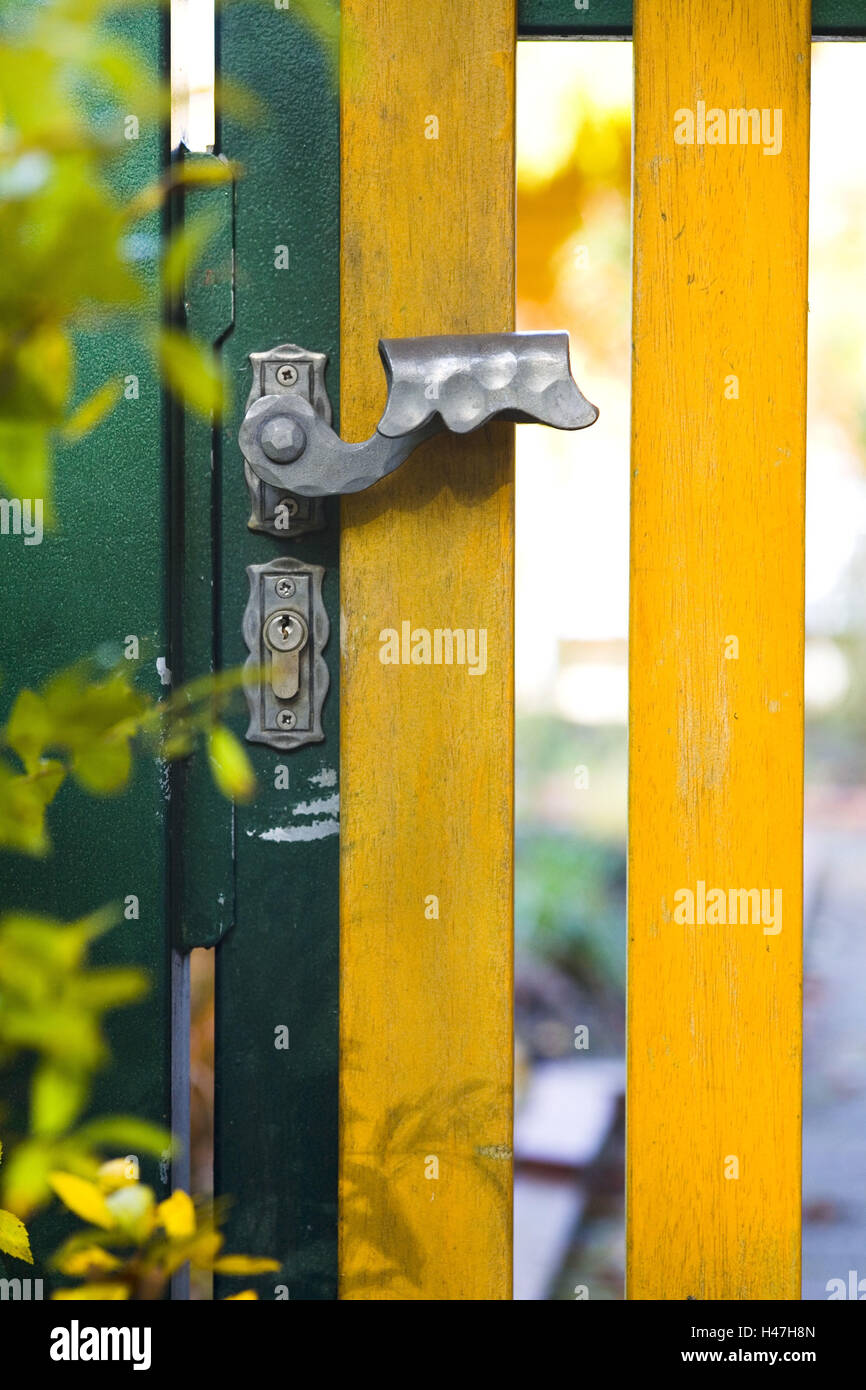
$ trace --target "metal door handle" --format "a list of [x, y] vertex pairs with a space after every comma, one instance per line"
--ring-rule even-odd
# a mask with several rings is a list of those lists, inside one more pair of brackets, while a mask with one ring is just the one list
[[360, 443], [345, 443], [301, 393], [264, 394], [249, 404], [239, 433], [240, 448], [252, 472], [266, 485], [306, 498], [365, 490], [398, 467], [421, 441], [442, 430], [465, 434], [495, 418], [575, 430], [593, 424], [599, 410], [585, 398], [571, 376], [567, 332], [439, 336], [380, 340], [379, 347], [388, 385], [387, 405], [374, 435]]

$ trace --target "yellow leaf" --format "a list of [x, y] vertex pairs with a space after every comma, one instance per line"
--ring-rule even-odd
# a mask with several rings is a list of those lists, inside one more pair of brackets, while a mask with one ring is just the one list
[[98, 1186], [73, 1174], [55, 1171], [49, 1175], [50, 1185], [66, 1206], [83, 1220], [106, 1229], [112, 1229], [116, 1224], [115, 1218]]
[[82, 1285], [74, 1289], [57, 1290], [52, 1295], [52, 1299], [60, 1301], [95, 1300], [126, 1300], [130, 1298], [131, 1289], [123, 1283], [93, 1283]]
[[138, 1160], [134, 1155], [108, 1160], [100, 1166], [98, 1174], [98, 1181], [101, 1188], [104, 1192], [111, 1192], [139, 1181], [140, 1171]]
[[190, 1197], [183, 1190], [178, 1190], [157, 1206], [157, 1217], [172, 1240], [186, 1239], [194, 1235], [196, 1228], [196, 1220], [194, 1206]]
[[121, 394], [121, 384], [119, 380], [108, 380], [77, 407], [62, 429], [62, 435], [65, 440], [74, 442], [90, 432], [110, 411]]
[[205, 1269], [211, 1269], [221, 1247], [224, 1239], [217, 1231], [209, 1231], [201, 1234], [190, 1248], [188, 1254], [191, 1263], [198, 1268]]
[[88, 1246], [70, 1253], [57, 1260], [57, 1267], [66, 1275], [83, 1277], [91, 1273], [109, 1272], [121, 1266], [122, 1262], [108, 1251], [97, 1246]]
[[0, 1209], [0, 1251], [13, 1257], [24, 1261], [29, 1264], [34, 1264], [27, 1231], [22, 1222], [14, 1215], [8, 1211]]
[[258, 1300], [258, 1294], [252, 1290], [245, 1290], [236, 1294], [227, 1296], [223, 1301]]
[[232, 800], [249, 801], [256, 791], [256, 782], [252, 767], [244, 749], [229, 729], [221, 725], [215, 725], [209, 730], [208, 747], [210, 766], [215, 783], [223, 795]]
[[267, 1258], [236, 1255], [222, 1257], [215, 1261], [213, 1267], [215, 1272], [227, 1275], [254, 1275], [278, 1271], [281, 1267], [278, 1261]]

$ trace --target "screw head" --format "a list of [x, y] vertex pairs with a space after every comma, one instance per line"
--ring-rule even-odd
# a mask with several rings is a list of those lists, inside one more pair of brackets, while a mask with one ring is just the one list
[[290, 730], [294, 728], [296, 723], [296, 716], [293, 711], [286, 709], [282, 709], [277, 712], [276, 719], [277, 727], [283, 730]]
[[286, 598], [291, 597], [295, 592], [295, 582], [291, 578], [285, 577], [279, 577], [275, 584], [275, 590], [278, 596]]
[[266, 421], [261, 430], [259, 442], [264, 453], [272, 462], [280, 464], [293, 462], [298, 459], [305, 449], [307, 441], [306, 433], [297, 421], [287, 416], [276, 416]]
[[297, 367], [290, 363], [285, 363], [278, 367], [275, 374], [277, 382], [281, 385], [285, 386], [289, 386], [293, 385], [297, 382], [299, 373]]

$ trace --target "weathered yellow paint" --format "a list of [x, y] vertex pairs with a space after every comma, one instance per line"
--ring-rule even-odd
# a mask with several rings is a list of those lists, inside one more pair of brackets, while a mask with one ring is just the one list
[[[634, 352], [631, 601], [628, 1188], [629, 1297], [644, 1299], [734, 1299], [799, 1297], [805, 376], [810, 17], [808, 0], [747, 0], [724, 8], [695, 0], [635, 0]], [[782, 931], [766, 935], [763, 925], [679, 925], [674, 919], [675, 893], [701, 882], [710, 887], [782, 889]], [[675, 144], [675, 112], [706, 107], [782, 110], [782, 148], [773, 156], [753, 144]]]
[[[513, 427], [499, 424], [473, 436], [432, 440], [386, 481], [343, 502], [341, 1065], [341, 1298], [350, 1299], [486, 1300], [510, 1298], [511, 1189]], [[344, 438], [366, 438], [378, 420], [385, 396], [378, 337], [513, 329], [514, 225], [514, 0], [459, 6], [444, 0], [344, 0], [342, 93], [342, 269], [341, 424]], [[486, 630], [488, 671], [473, 677], [465, 666], [382, 665], [379, 633], [408, 621], [415, 627]]]

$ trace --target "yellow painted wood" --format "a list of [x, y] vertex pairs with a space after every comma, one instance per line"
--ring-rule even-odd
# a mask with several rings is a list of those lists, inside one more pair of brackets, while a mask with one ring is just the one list
[[[341, 1161], [340, 1228], [342, 1299], [477, 1300], [510, 1298], [512, 1023], [512, 749], [513, 427], [500, 424], [468, 437], [433, 440], [375, 489], [343, 500], [342, 601]], [[366, 438], [376, 425], [386, 394], [376, 346], [380, 336], [512, 330], [514, 266], [514, 0], [457, 6], [448, 0], [343, 0], [341, 425], [344, 438]], [[408, 622], [414, 629], [459, 628], [486, 632], [487, 673], [471, 676], [466, 665], [382, 665], [380, 633]]]
[[[628, 1295], [642, 1300], [799, 1298], [805, 374], [810, 19], [808, 0], [744, 0], [730, 7], [699, 0], [635, 0], [635, 172], [629, 886]], [[774, 156], [755, 144], [676, 144], [676, 112], [706, 108], [782, 110], [782, 146]], [[764, 924], [690, 925], [675, 921], [678, 889], [782, 889], [782, 930], [766, 933]]]

